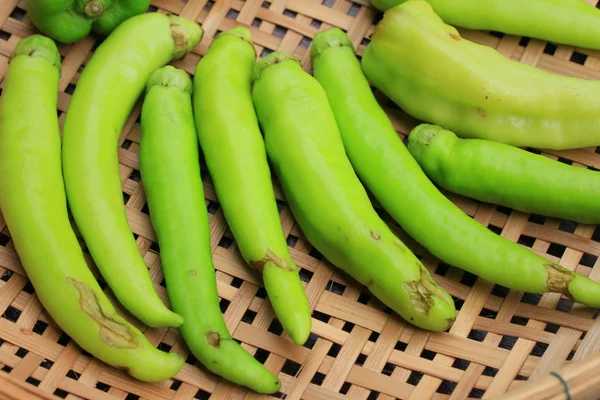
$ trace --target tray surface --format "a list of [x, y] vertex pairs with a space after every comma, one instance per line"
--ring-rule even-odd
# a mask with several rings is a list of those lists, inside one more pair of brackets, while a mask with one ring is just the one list
[[[274, 315], [258, 275], [245, 266], [221, 210], [204, 164], [203, 178], [212, 234], [212, 248], [225, 320], [233, 336], [283, 381], [282, 391], [275, 396], [290, 399], [432, 399], [492, 398], [520, 386], [526, 379], [537, 378], [595, 352], [599, 343], [594, 310], [581, 307], [555, 294], [540, 296], [507, 290], [439, 262], [405, 234], [383, 211], [382, 216], [422, 259], [437, 281], [455, 297], [459, 317], [449, 333], [430, 333], [417, 330], [389, 312], [360, 285], [331, 266], [305, 239], [276, 187], [281, 219], [291, 252], [299, 268], [313, 310], [313, 333], [305, 346], [295, 346], [287, 339]], [[62, 398], [179, 399], [255, 399], [261, 397], [232, 385], [205, 371], [189, 353], [176, 329], [149, 329], [130, 318], [158, 348], [182, 353], [188, 362], [174, 379], [156, 384], [144, 384], [90, 357], [56, 327], [38, 301], [14, 251], [6, 225], [0, 213], [0, 369], [18, 381], [26, 382]], [[318, 31], [334, 25], [346, 29], [360, 56], [380, 15], [364, 0], [217, 0], [153, 0], [151, 9], [176, 14], [201, 22], [206, 34], [193, 53], [173, 64], [191, 73], [217, 32], [239, 25], [250, 26], [258, 55], [263, 56], [276, 49], [296, 54], [308, 71], [310, 40]], [[527, 214], [449, 194], [456, 204], [490, 229], [566, 267], [599, 281], [600, 228]], [[127, 123], [119, 141], [120, 170], [127, 216], [159, 294], [167, 302], [156, 239], [150, 221], [138, 165], [140, 134], [138, 103]], [[600, 79], [600, 53], [502, 34], [460, 29], [465, 38], [494, 47], [510, 58], [551, 72], [591, 79]], [[0, 5], [0, 81], [6, 72], [9, 54], [22, 37], [35, 33], [21, 0], [3, 0]], [[90, 36], [74, 45], [59, 45], [63, 63], [58, 106], [61, 126], [79, 74], [100, 40]], [[579, 150], [543, 152], [546, 156], [577, 166], [600, 169], [600, 147]], [[417, 122], [381, 95], [377, 94], [402, 138]]]

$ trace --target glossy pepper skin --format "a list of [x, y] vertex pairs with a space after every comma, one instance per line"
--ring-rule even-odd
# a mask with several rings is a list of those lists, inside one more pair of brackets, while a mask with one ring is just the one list
[[243, 27], [237, 27], [221, 33], [198, 64], [195, 73], [194, 101], [197, 132], [210, 175], [225, 216], [241, 253], [248, 264], [262, 273], [264, 285], [274, 310], [284, 329], [296, 344], [304, 344], [311, 332], [311, 314], [308, 300], [298, 273], [298, 269], [290, 255], [280, 221], [264, 144], [252, 102], [251, 91], [251, 76], [256, 57], [250, 31]]
[[481, 201], [505, 206], [525, 212], [532, 213], [591, 224], [600, 224], [600, 173], [584, 168], [575, 167], [505, 144], [479, 139], [460, 139], [454, 133], [439, 126], [424, 125], [410, 135], [408, 148], [425, 172], [436, 184], [449, 191]]
[[[564, 294], [583, 304], [595, 307], [600, 306], [600, 284], [570, 271], [539, 256], [525, 248], [494, 233], [466, 214], [442, 194], [422, 171], [398, 136], [393, 126], [373, 95], [368, 83], [361, 71], [350, 41], [341, 30], [333, 29], [316, 35], [311, 50], [314, 74], [325, 90], [339, 126], [346, 153], [358, 175], [384, 208], [400, 225], [406, 232], [438, 258], [444, 262], [511, 289], [534, 293], [556, 292]], [[420, 137], [419, 130], [426, 127], [419, 127], [412, 132], [410, 137]]]
[[355, 173], [345, 153], [336, 122], [323, 89], [313, 77], [303, 71], [298, 61], [287, 53], [273, 52], [257, 63], [254, 72], [253, 100], [265, 138], [267, 153], [294, 217], [311, 244], [332, 263], [366, 286], [374, 295], [408, 321], [421, 328], [436, 331], [445, 331], [453, 323], [456, 313], [452, 297], [436, 284], [425, 267], [416, 257], [392, 232], [374, 210], [365, 190]]
[[175, 353], [167, 354], [153, 347], [142, 333], [118, 314], [100, 287], [89, 269], [69, 220], [61, 170], [59, 125], [56, 110], [60, 69], [60, 56], [54, 42], [45, 36], [33, 35], [19, 42], [12, 54], [9, 67], [4, 80], [3, 93], [0, 99], [0, 201], [0, 207], [19, 257], [40, 301], [53, 320], [80, 346], [95, 357], [114, 367], [124, 369], [132, 376], [143, 381], [159, 381], [173, 377], [184, 364], [183, 358]]
[[[486, 30], [539, 39], [561, 44], [592, 49], [600, 50], [600, 10], [584, 0], [483, 0], [426, 0], [446, 24], [476, 30]], [[383, 11], [404, 3], [408, 0], [371, 0], [372, 5]]]
[[202, 31], [199, 25], [175, 16], [169, 16], [158, 13], [148, 13], [131, 18], [123, 23], [99, 46], [81, 74], [68, 109], [64, 126], [62, 155], [64, 176], [68, 201], [74, 218], [95, 262], [106, 281], [125, 308], [149, 326], [180, 326], [182, 318], [168, 309], [162, 302], [156, 293], [147, 268], [141, 256], [126, 217], [119, 171], [118, 140], [125, 122], [152, 72], [191, 50], [201, 37]]
[[216, 277], [211, 253], [209, 224], [200, 172], [198, 146], [192, 108], [192, 82], [185, 71], [167, 65], [153, 73], [148, 82], [141, 115], [142, 137], [140, 148], [140, 169], [152, 221], [160, 246], [160, 254], [169, 297], [174, 311], [184, 317], [184, 322], [179, 328], [188, 347], [206, 368], [230, 381], [250, 388], [261, 393], [276, 393], [280, 387], [280, 381], [230, 336], [220, 308]]
[[522, 147], [531, 147], [551, 149], [569, 149], [600, 145], [600, 82], [553, 74], [506, 58], [494, 49], [462, 39], [456, 29], [443, 23], [425, 0], [410, 0], [387, 11], [379, 23], [362, 57], [362, 67], [368, 79], [404, 110], [421, 121], [446, 127], [461, 137], [486, 139]]
[[150, 4], [150, 0], [26, 0], [26, 6], [28, 14], [35, 26], [46, 35], [60, 42], [67, 43], [72, 43], [84, 38], [93, 31], [102, 35], [108, 35], [122, 22], [131, 17], [145, 12]]

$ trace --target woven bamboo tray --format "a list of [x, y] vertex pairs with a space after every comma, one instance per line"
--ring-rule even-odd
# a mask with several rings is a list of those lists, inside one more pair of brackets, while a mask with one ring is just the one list
[[[466, 398], [545, 399], [591, 399], [600, 397], [600, 352], [600, 331], [594, 310], [583, 308], [555, 294], [540, 296], [506, 290], [439, 262], [382, 213], [398, 234], [423, 260], [438, 282], [455, 297], [459, 315], [450, 333], [430, 333], [415, 329], [390, 313], [361, 286], [335, 269], [307, 242], [293, 218], [280, 191], [276, 189], [282, 222], [293, 257], [299, 266], [313, 312], [313, 333], [305, 346], [295, 346], [282, 333], [257, 274], [245, 267], [218, 203], [205, 167], [203, 175], [222, 310], [232, 335], [283, 381], [282, 391], [274, 397], [290, 399], [462, 399]], [[102, 399], [256, 399], [261, 397], [232, 385], [205, 371], [189, 353], [176, 329], [149, 329], [133, 321], [157, 347], [187, 356], [187, 363], [175, 379], [155, 384], [141, 383], [89, 356], [60, 331], [41, 306], [16, 256], [5, 222], [0, 216], [0, 398], [17, 399], [60, 397]], [[192, 54], [174, 64], [191, 72], [217, 32], [238, 25], [251, 26], [259, 56], [274, 50], [294, 52], [309, 69], [309, 46], [316, 31], [335, 25], [347, 30], [360, 56], [379, 16], [366, 0], [224, 0], [154, 0], [152, 9], [181, 15], [202, 23], [206, 36]], [[531, 215], [455, 196], [449, 196], [457, 205], [492, 230], [564, 266], [600, 281], [600, 228]], [[138, 104], [128, 121], [119, 142], [120, 170], [128, 219], [161, 298], [167, 301], [156, 239], [151, 225], [138, 166], [140, 133]], [[466, 38], [499, 49], [504, 55], [549, 71], [600, 80], [600, 53], [500, 34], [460, 30]], [[21, 0], [0, 1], [0, 81], [6, 72], [9, 54], [21, 38], [34, 32]], [[100, 40], [88, 37], [75, 45], [60, 45], [63, 65], [58, 108], [62, 125], [78, 76]], [[600, 147], [542, 154], [576, 166], [600, 169]], [[383, 97], [379, 96], [402, 138], [417, 123]], [[110, 299], [115, 299], [101, 280]]]

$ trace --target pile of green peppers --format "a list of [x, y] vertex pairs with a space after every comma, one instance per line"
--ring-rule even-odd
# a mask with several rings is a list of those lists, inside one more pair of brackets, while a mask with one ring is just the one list
[[[600, 284], [497, 235], [459, 209], [437, 188], [522, 211], [589, 224], [600, 224], [600, 173], [564, 164], [521, 148], [571, 149], [600, 145], [600, 82], [552, 74], [508, 59], [494, 49], [465, 40], [455, 27], [492, 30], [600, 50], [600, 11], [581, 0], [479, 1], [427, 0], [373, 0], [373, 5], [385, 12], [359, 62], [353, 41], [338, 27], [316, 33], [310, 51], [312, 76], [291, 53], [273, 52], [258, 61], [250, 29], [240, 26], [217, 34], [197, 65], [193, 77], [169, 64], [193, 51], [203, 36], [201, 25], [183, 18], [147, 11], [149, 0], [26, 0], [27, 11], [40, 32], [20, 41], [11, 55], [0, 104], [0, 207], [19, 257], [39, 299], [56, 323], [88, 353], [142, 381], [154, 382], [175, 377], [184, 365], [182, 356], [157, 350], [140, 331], [117, 313], [90, 270], [69, 219], [67, 204], [100, 274], [123, 307], [147, 326], [178, 328], [191, 351], [210, 372], [262, 394], [280, 391], [281, 381], [232, 338], [220, 307], [199, 158], [201, 148], [220, 204], [243, 260], [262, 280], [272, 307], [291, 342], [302, 346], [311, 334], [313, 309], [287, 245], [270, 176], [275, 174], [294, 218], [312, 246], [418, 330], [451, 331], [457, 314], [450, 288], [441, 287], [421, 261], [385, 223], [374, 208], [367, 189], [406, 232], [441, 261], [509, 289], [533, 293], [559, 293], [588, 307], [600, 307]], [[143, 98], [141, 118], [140, 169], [154, 229], [158, 239], [168, 298], [159, 297], [128, 223], [122, 197], [117, 147], [125, 123], [139, 98]], [[61, 139], [56, 111], [61, 60], [55, 41], [72, 44], [93, 32], [106, 36], [81, 73], [67, 112]], [[372, 93], [370, 83], [420, 122], [409, 134], [406, 146]]]

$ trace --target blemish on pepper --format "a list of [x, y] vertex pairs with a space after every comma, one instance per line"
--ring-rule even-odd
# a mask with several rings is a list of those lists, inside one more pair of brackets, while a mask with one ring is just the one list
[[194, 269], [191, 269], [187, 272], [191, 275], [196, 275], [197, 273], [198, 272]]
[[99, 325], [99, 335], [101, 340], [109, 346], [116, 348], [124, 348], [133, 349], [138, 347], [139, 343], [136, 336], [130, 327], [113, 316], [108, 316], [101, 307], [99, 303], [96, 295], [92, 289], [86, 284], [75, 280], [71, 278], [67, 278], [66, 282], [73, 285], [79, 293], [79, 301], [82, 311], [92, 318]]
[[378, 240], [382, 239], [381, 238], [381, 235], [379, 231], [373, 230], [370, 231], [370, 235], [373, 239]]
[[[172, 36], [173, 38], [175, 43], [175, 47], [178, 48], [185, 47], [185, 36], [179, 31], [175, 29], [174, 28]], [[176, 26], [179, 27], [176, 25], [172, 25], [172, 27]]]
[[178, 59], [183, 57], [188, 51], [187, 47], [186, 32], [185, 28], [179, 24], [176, 20], [172, 19], [170, 25], [172, 37], [174, 42], [174, 46], [173, 59]]
[[478, 106], [477, 111], [481, 117], [485, 118], [487, 114], [485, 110], [479, 107]]
[[268, 248], [265, 255], [262, 259], [255, 261], [250, 261], [249, 263], [252, 267], [260, 272], [262, 272], [266, 263], [271, 262], [276, 266], [284, 270], [292, 272], [294, 269], [287, 260], [284, 260], [278, 257]]
[[211, 331], [208, 331], [206, 335], [207, 342], [212, 346], [218, 348], [220, 345], [220, 337], [219, 333]]
[[553, 263], [549, 263], [544, 265], [546, 268], [548, 276], [546, 282], [547, 287], [550, 292], [560, 293], [564, 295], [569, 298], [572, 297], [568, 289], [569, 284], [574, 277], [573, 272], [557, 264]]
[[451, 33], [448, 35], [453, 39], [457, 41], [460, 41], [461, 39], [458, 35]]
[[417, 263], [417, 265], [420, 270], [420, 279], [413, 281], [403, 283], [403, 286], [409, 296], [410, 301], [413, 307], [416, 312], [427, 316], [430, 310], [434, 305], [434, 298], [444, 299], [446, 297], [444, 293], [433, 281], [427, 270], [425, 268], [421, 263]]

